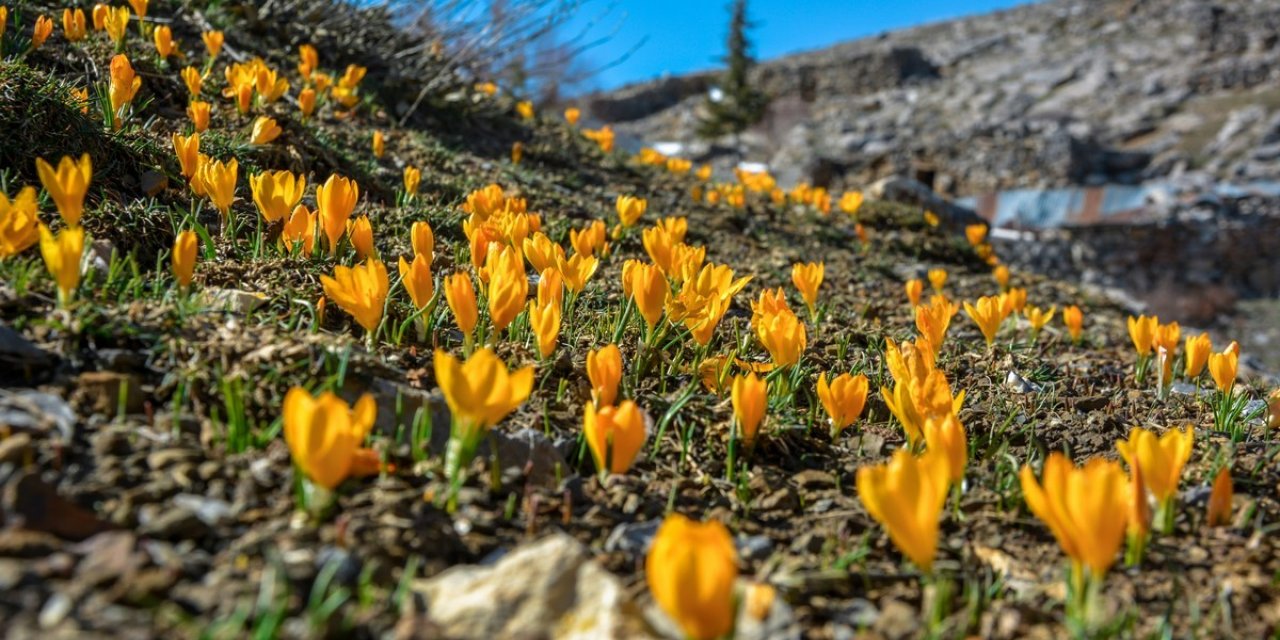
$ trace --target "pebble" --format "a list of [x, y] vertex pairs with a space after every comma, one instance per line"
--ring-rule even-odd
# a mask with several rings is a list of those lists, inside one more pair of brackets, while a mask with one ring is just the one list
[[54, 627], [63, 621], [70, 612], [73, 604], [69, 596], [60, 592], [56, 592], [45, 603], [40, 612], [38, 618], [38, 623], [40, 627], [46, 629]]

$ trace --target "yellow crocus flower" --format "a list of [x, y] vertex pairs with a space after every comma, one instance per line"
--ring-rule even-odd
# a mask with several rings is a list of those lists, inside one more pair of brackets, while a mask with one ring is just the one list
[[1152, 352], [1159, 323], [1158, 318], [1143, 315], [1136, 318], [1130, 316], [1127, 321], [1129, 334], [1137, 352], [1140, 357], [1149, 356]]
[[207, 102], [197, 100], [190, 102], [187, 108], [188, 117], [192, 122], [194, 131], [198, 133], [203, 132], [208, 129], [210, 119], [211, 105]]
[[80, 280], [81, 273], [80, 269], [84, 243], [84, 229], [77, 226], [64, 228], [56, 236], [42, 223], [38, 230], [40, 250], [48, 271], [57, 283], [59, 303], [64, 306], [70, 303], [73, 299]]
[[19, 254], [31, 247], [39, 240], [39, 222], [37, 214], [38, 205], [35, 187], [26, 186], [11, 200], [2, 192], [0, 192], [0, 260]]
[[[110, 38], [115, 44], [117, 51], [122, 48], [125, 35], [127, 30], [129, 18], [129, 12], [127, 8], [123, 7], [107, 7], [103, 15], [103, 25]], [[96, 9], [94, 15], [96, 22], [97, 14]]]
[[141, 78], [136, 75], [128, 58], [122, 54], [115, 55], [110, 64], [110, 76], [111, 80], [108, 93], [114, 116], [114, 127], [118, 129], [121, 125], [123, 120], [123, 108], [131, 103], [141, 85]]
[[945, 269], [937, 268], [935, 269], [930, 269], [927, 273], [927, 277], [933, 289], [937, 293], [942, 293], [943, 288], [948, 278], [948, 274]]
[[426, 221], [416, 221], [411, 226], [410, 232], [411, 248], [415, 254], [424, 256], [428, 265], [432, 264], [434, 257], [434, 235], [431, 225]]
[[791, 275], [793, 283], [802, 296], [811, 315], [815, 315], [816, 311], [818, 291], [824, 278], [824, 263], [820, 262], [814, 263], [797, 263], [793, 266]]
[[153, 33], [153, 40], [157, 53], [162, 60], [174, 55], [182, 55], [178, 48], [175, 44], [173, 40], [171, 28], [165, 24], [156, 28]]
[[537, 340], [538, 349], [542, 358], [548, 358], [554, 351], [561, 326], [561, 305], [553, 300], [546, 303], [535, 301], [529, 301], [529, 320], [530, 326]]
[[185, 137], [174, 132], [171, 137], [171, 142], [176, 156], [179, 162], [182, 175], [189, 180], [194, 176], [199, 167], [200, 145], [200, 136], [197, 132]]
[[331, 174], [324, 184], [316, 186], [316, 194], [317, 212], [325, 234], [329, 242], [329, 252], [331, 256], [335, 255], [340, 240], [359, 197], [359, 187], [356, 182], [336, 174]]
[[356, 253], [358, 259], [364, 259], [376, 254], [374, 243], [373, 232], [368, 216], [361, 216], [347, 220], [347, 234], [351, 244]]
[[1033, 341], [1037, 338], [1043, 327], [1052, 321], [1056, 311], [1056, 307], [1051, 306], [1047, 311], [1043, 310], [1038, 307], [1030, 307], [1025, 310], [1024, 314], [1031, 326], [1032, 331]]
[[923, 291], [923, 281], [917, 278], [913, 278], [904, 283], [904, 289], [911, 307], [919, 306]]
[[193, 182], [198, 182], [202, 190], [210, 199], [221, 215], [224, 232], [230, 232], [229, 221], [230, 208], [235, 200], [235, 190], [238, 179], [238, 161], [234, 159], [224, 162], [210, 159], [202, 163], [197, 172]]
[[475, 290], [470, 277], [465, 273], [456, 273], [447, 277], [444, 282], [444, 290], [447, 303], [455, 319], [455, 323], [469, 341], [478, 322], [478, 310]]
[[1233, 391], [1237, 375], [1238, 365], [1238, 352], [1229, 349], [1219, 353], [1214, 353], [1209, 356], [1208, 367], [1218, 389], [1224, 394], [1229, 394]]
[[64, 34], [68, 41], [75, 42], [83, 39], [87, 35], [86, 18], [84, 11], [78, 8], [74, 9], [67, 8], [63, 10], [62, 18], [62, 22], [64, 30]]
[[222, 48], [224, 41], [224, 33], [221, 31], [208, 31], [201, 34], [203, 43], [204, 41], [209, 58], [217, 58]]
[[513, 372], [487, 347], [477, 351], [463, 363], [443, 350], [436, 349], [434, 357], [434, 368], [437, 382], [458, 426], [457, 435], [463, 438], [483, 433], [498, 423], [525, 401], [532, 391], [534, 372], [533, 367], [526, 367]]
[[283, 131], [274, 118], [264, 116], [260, 116], [253, 122], [252, 132], [250, 140], [250, 144], [257, 145], [264, 145], [269, 144], [279, 137]]
[[894, 544], [923, 572], [930, 573], [936, 556], [940, 515], [947, 497], [950, 476], [949, 465], [945, 456], [934, 452], [918, 458], [905, 449], [898, 449], [887, 464], [859, 468], [856, 477], [856, 485], [860, 500], [870, 515], [884, 526]]
[[1081, 341], [1084, 317], [1081, 309], [1077, 305], [1072, 305], [1064, 308], [1062, 317], [1064, 325], [1066, 326], [1073, 342], [1077, 344]]
[[962, 482], [968, 459], [967, 438], [965, 428], [953, 412], [941, 418], [933, 417], [927, 418], [924, 422], [923, 434], [927, 449], [945, 456], [948, 462], [949, 478], [952, 483]]
[[1194, 337], [1188, 336], [1185, 340], [1185, 363], [1184, 372], [1187, 378], [1193, 380], [1199, 377], [1203, 372], [1207, 364], [1212, 348], [1211, 339], [1207, 333], [1203, 333]]
[[1193, 429], [1188, 426], [1182, 430], [1171, 429], [1159, 437], [1145, 429], [1136, 427], [1131, 430], [1128, 439], [1117, 442], [1117, 449], [1131, 468], [1140, 467], [1145, 486], [1160, 505], [1167, 506], [1170, 500], [1176, 498], [1179, 481], [1184, 467], [1190, 457], [1194, 441]]
[[287, 251], [291, 251], [301, 242], [303, 255], [310, 256], [314, 250], [317, 221], [317, 215], [302, 204], [298, 204], [293, 210], [286, 222], [279, 240], [285, 247]]
[[571, 126], [576, 126], [580, 119], [581, 113], [580, 109], [571, 106], [564, 111], [565, 122]]
[[716, 521], [701, 523], [690, 520], [679, 514], [671, 514], [664, 519], [651, 545], [645, 561], [646, 580], [655, 601], [690, 640], [711, 640], [725, 636], [733, 629], [735, 617], [734, 585], [738, 575], [736, 553], [733, 541], [724, 525]]
[[731, 388], [731, 402], [741, 437], [747, 447], [753, 446], [760, 426], [767, 412], [767, 381], [756, 376], [755, 372], [750, 372], [745, 376], [737, 375], [733, 377]]
[[624, 269], [624, 289], [628, 289], [628, 295], [633, 299], [651, 335], [662, 316], [666, 302], [670, 294], [670, 287], [666, 278], [660, 269], [655, 265], [634, 263], [634, 267], [629, 270]]
[[401, 280], [412, 301], [415, 308], [419, 310], [424, 309], [430, 302], [434, 294], [434, 282], [429, 261], [423, 254], [416, 254], [411, 262], [406, 261], [403, 257], [399, 257], [398, 268]]
[[647, 437], [646, 416], [632, 400], [625, 400], [617, 406], [604, 406], [598, 409], [592, 404], [585, 405], [583, 426], [585, 437], [598, 469], [605, 473], [625, 474], [642, 448]]
[[360, 472], [364, 466], [365, 451], [360, 446], [372, 428], [376, 418], [377, 407], [374, 398], [365, 393], [353, 407], [330, 391], [314, 397], [301, 387], [292, 387], [286, 395], [283, 405], [283, 431], [291, 456], [301, 472], [313, 483], [331, 491], [349, 477]]
[[615, 208], [623, 227], [631, 227], [642, 217], [647, 208], [647, 200], [643, 198], [627, 195], [620, 195], [615, 202]]
[[1005, 317], [1005, 310], [1001, 303], [1000, 299], [996, 297], [985, 296], [978, 299], [976, 305], [966, 302], [964, 304], [965, 311], [980, 329], [988, 346], [993, 344], [997, 333]]
[[64, 222], [71, 227], [79, 226], [84, 207], [84, 201], [92, 176], [92, 161], [86, 152], [77, 161], [66, 155], [60, 159], [56, 169], [41, 157], [36, 160], [37, 173], [46, 191], [54, 202]]
[[568, 259], [558, 258], [556, 267], [561, 273], [564, 278], [565, 286], [576, 294], [583, 291], [587, 283], [596, 272], [599, 266], [599, 260], [594, 255], [576, 253]]
[[285, 170], [267, 171], [251, 176], [249, 180], [254, 201], [265, 221], [271, 223], [281, 220], [291, 213], [300, 202], [306, 189], [306, 178]]
[[497, 249], [490, 251], [486, 260], [485, 269], [489, 277], [488, 290], [488, 304], [491, 320], [495, 331], [499, 332], [506, 328], [524, 308], [528, 293], [528, 279], [523, 266], [523, 260], [517, 251], [505, 244]]
[[596, 406], [602, 407], [614, 404], [617, 398], [619, 384], [621, 380], [623, 369], [622, 357], [620, 350], [616, 344], [610, 344], [597, 350], [592, 350], [587, 354], [586, 363], [586, 371], [591, 384], [593, 401]]
[[792, 366], [799, 362], [807, 345], [807, 334], [805, 326], [790, 309], [782, 309], [775, 313], [764, 315], [759, 318], [759, 322], [753, 321], [754, 329], [757, 337], [768, 352], [775, 366], [780, 367]]
[[1082, 467], [1076, 467], [1062, 453], [1054, 452], [1045, 461], [1041, 481], [1037, 481], [1030, 466], [1024, 466], [1020, 474], [1021, 486], [1028, 508], [1046, 524], [1072, 562], [1075, 579], [1081, 583], [1086, 567], [1097, 580], [1103, 578], [1112, 565], [1124, 538], [1128, 521], [1126, 515], [1131, 493], [1130, 485], [1123, 470], [1117, 462], [1095, 457]]
[[335, 266], [333, 277], [322, 275], [320, 279], [326, 296], [354, 318], [371, 337], [381, 321], [389, 285], [388, 275], [384, 263], [375, 259], [370, 259], [355, 267]]
[[825, 372], [820, 375], [816, 389], [818, 397], [830, 420], [831, 432], [833, 439], [858, 418], [864, 409], [868, 392], [868, 380], [864, 374], [853, 375], [846, 373], [837, 376], [829, 382]]
[[198, 247], [198, 237], [196, 233], [190, 230], [184, 230], [175, 236], [171, 257], [171, 265], [173, 274], [180, 288], [185, 288], [189, 286], [193, 279]]
[[421, 170], [415, 167], [406, 165], [403, 171], [403, 187], [405, 194], [411, 197], [417, 193], [421, 180]]

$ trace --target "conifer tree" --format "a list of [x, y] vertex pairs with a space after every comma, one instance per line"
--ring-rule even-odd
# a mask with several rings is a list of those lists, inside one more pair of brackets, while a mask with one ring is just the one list
[[699, 124], [698, 134], [708, 138], [714, 138], [729, 134], [737, 135], [760, 120], [767, 105], [767, 98], [760, 90], [750, 84], [749, 74], [754, 63], [750, 53], [751, 46], [746, 31], [752, 26], [747, 18], [746, 0], [735, 0], [730, 7], [731, 16], [726, 55], [722, 60], [727, 68], [719, 88], [719, 99], [708, 98], [705, 105], [705, 113]]

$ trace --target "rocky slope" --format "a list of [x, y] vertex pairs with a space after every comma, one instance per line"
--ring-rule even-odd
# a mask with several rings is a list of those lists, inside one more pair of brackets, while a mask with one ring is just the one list
[[[1263, 0], [1054, 0], [981, 16], [922, 26], [762, 63], [755, 76], [774, 99], [768, 117], [744, 138], [748, 159], [768, 162], [783, 180], [858, 187], [890, 175], [912, 175], [945, 195], [972, 195], [1010, 188], [1135, 183], [1198, 172], [1219, 180], [1253, 181], [1276, 176], [1280, 159], [1280, 5]], [[735, 156], [727, 140], [709, 144], [694, 137], [698, 106], [714, 75], [697, 75], [656, 81], [589, 98], [590, 112], [621, 131], [649, 142], [678, 140], [696, 159], [729, 161]]]

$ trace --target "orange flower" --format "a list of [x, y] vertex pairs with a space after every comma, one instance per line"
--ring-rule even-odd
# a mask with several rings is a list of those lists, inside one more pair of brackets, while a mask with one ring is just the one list
[[194, 131], [198, 133], [203, 132], [208, 129], [210, 118], [210, 104], [206, 102], [195, 100], [190, 103], [187, 108], [187, 113], [188, 117], [192, 122]]
[[354, 318], [371, 335], [376, 330], [382, 318], [384, 305], [389, 288], [389, 282], [385, 266], [381, 261], [371, 259], [355, 267], [335, 266], [333, 277], [321, 275], [320, 279], [326, 296], [331, 299]]
[[760, 426], [767, 412], [767, 381], [757, 377], [753, 371], [746, 376], [735, 375], [732, 380], [731, 393], [731, 400], [738, 428], [745, 445], [749, 447], [753, 446]]
[[633, 401], [626, 400], [616, 407], [604, 406], [598, 409], [592, 404], [586, 404], [584, 419], [584, 433], [597, 467], [604, 472], [621, 474], [627, 472], [647, 438], [646, 417]]
[[968, 302], [964, 303], [965, 311], [979, 327], [989, 347], [993, 344], [996, 335], [1005, 317], [1005, 311], [999, 298], [986, 296], [979, 298], [976, 306]]
[[372, 227], [368, 216], [361, 216], [347, 220], [347, 234], [353, 248], [357, 254], [357, 258], [362, 260], [375, 254], [375, 250]]
[[939, 524], [942, 509], [946, 500], [950, 474], [947, 459], [940, 454], [929, 454], [918, 459], [905, 449], [898, 449], [887, 464], [859, 468], [856, 478], [856, 485], [859, 498], [869, 514], [884, 526], [895, 545], [922, 571], [929, 573], [936, 555]]
[[654, 330], [663, 313], [666, 301], [670, 295], [670, 288], [666, 278], [657, 266], [629, 261], [627, 267], [623, 271], [624, 289], [628, 290], [628, 295], [633, 299], [651, 334]]
[[304, 255], [309, 256], [313, 253], [316, 237], [317, 215], [308, 209], [305, 205], [299, 204], [293, 210], [285, 224], [279, 241], [285, 245], [287, 251], [292, 251], [298, 243], [302, 243], [302, 251]]
[[1207, 508], [1205, 524], [1210, 527], [1227, 526], [1231, 524], [1232, 513], [1233, 484], [1229, 466], [1223, 466], [1219, 471], [1213, 483]]
[[175, 238], [171, 256], [171, 263], [172, 271], [179, 286], [183, 288], [187, 287], [192, 283], [197, 254], [198, 238], [195, 232], [188, 230], [183, 230]]
[[1129, 316], [1128, 321], [1128, 327], [1130, 336], [1137, 352], [1140, 357], [1149, 356], [1152, 352], [1159, 323], [1157, 317], [1140, 316], [1136, 318]]
[[589, 351], [586, 361], [586, 371], [592, 387], [592, 397], [596, 406], [602, 407], [614, 404], [617, 397], [619, 384], [621, 380], [623, 367], [621, 353], [616, 344], [610, 344], [600, 349]]
[[554, 351], [561, 326], [561, 306], [558, 301], [553, 299], [546, 302], [531, 301], [529, 305], [529, 323], [537, 339], [539, 353], [544, 359], [549, 357]]
[[359, 187], [356, 182], [332, 173], [325, 183], [316, 187], [316, 200], [319, 218], [329, 242], [329, 252], [331, 256], [336, 254], [337, 247], [359, 197]]
[[202, 33], [202, 39], [206, 47], [207, 52], [210, 58], [216, 58], [219, 54], [222, 48], [224, 41], [224, 33], [221, 31], [209, 31]]
[[1083, 318], [1083, 314], [1079, 307], [1075, 305], [1067, 306], [1063, 311], [1063, 321], [1074, 343], [1079, 344], [1082, 336]]
[[33, 29], [31, 40], [31, 45], [32, 49], [39, 49], [51, 34], [53, 30], [54, 25], [53, 21], [49, 17], [41, 15], [36, 20]]
[[734, 584], [738, 575], [736, 553], [733, 541], [724, 525], [716, 521], [698, 523], [673, 513], [663, 521], [651, 545], [645, 561], [646, 580], [655, 601], [690, 640], [712, 640], [726, 635], [733, 629], [735, 616]]
[[1207, 333], [1203, 333], [1195, 337], [1188, 336], [1185, 341], [1185, 375], [1190, 379], [1194, 380], [1201, 375], [1207, 364], [1212, 348], [1211, 339]]
[[456, 273], [447, 277], [444, 282], [444, 289], [447, 303], [454, 316], [457, 326], [468, 339], [473, 335], [475, 327], [478, 322], [478, 308], [475, 290], [470, 277], [465, 273]]
[[401, 279], [416, 309], [420, 310], [426, 307], [434, 295], [434, 283], [430, 268], [430, 262], [421, 254], [416, 254], [411, 264], [401, 257], [398, 262], [398, 268]]
[[817, 385], [817, 394], [830, 420], [832, 437], [836, 436], [859, 417], [864, 409], [868, 390], [868, 381], [865, 375], [859, 374], [855, 376], [845, 373], [834, 378], [829, 385], [826, 373], [821, 373]]
[[909, 280], [903, 285], [910, 304], [914, 307], [919, 306], [923, 290], [923, 281], [917, 278]]
[[301, 387], [293, 387], [286, 395], [283, 407], [283, 432], [292, 457], [301, 472], [317, 485], [332, 491], [362, 465], [356, 463], [363, 450], [359, 446], [371, 430], [376, 418], [377, 408], [373, 396], [364, 394], [353, 407], [331, 392], [314, 397]]
[[823, 280], [824, 274], [824, 262], [801, 264], [800, 262], [792, 266], [792, 281], [801, 294], [811, 315], [816, 315], [816, 309], [818, 290]]
[[617, 198], [615, 205], [616, 210], [623, 227], [630, 227], [634, 225], [646, 211], [647, 207], [647, 199], [626, 195], [622, 195]]
[[489, 277], [488, 290], [488, 303], [491, 319], [495, 332], [499, 332], [506, 328], [524, 308], [528, 293], [528, 279], [523, 266], [523, 259], [515, 249], [503, 244], [500, 248], [490, 251], [486, 260], [485, 269]]
[[1211, 354], [1208, 361], [1208, 367], [1218, 389], [1224, 394], [1232, 394], [1237, 375], [1238, 363], [1238, 353], [1230, 348], [1224, 352]]
[[171, 56], [182, 54], [173, 40], [171, 28], [166, 25], [155, 27], [153, 34], [153, 40], [157, 53], [161, 59], [165, 59]]
[[434, 233], [429, 223], [425, 221], [418, 221], [411, 224], [410, 237], [412, 249], [415, 254], [424, 256], [428, 265], [432, 263], [434, 256]]
[[944, 269], [938, 268], [936, 269], [930, 269], [927, 274], [928, 279], [934, 291], [941, 294], [948, 277], [948, 272]]
[[1075, 467], [1062, 453], [1054, 452], [1045, 460], [1041, 483], [1037, 482], [1030, 466], [1024, 466], [1020, 474], [1021, 487], [1029, 509], [1046, 524], [1072, 561], [1077, 575], [1083, 575], [1083, 569], [1087, 567], [1095, 578], [1103, 578], [1113, 563], [1124, 537], [1128, 520], [1125, 516], [1130, 499], [1130, 484], [1118, 463], [1095, 457], [1083, 467]]

